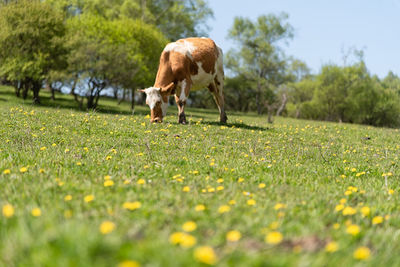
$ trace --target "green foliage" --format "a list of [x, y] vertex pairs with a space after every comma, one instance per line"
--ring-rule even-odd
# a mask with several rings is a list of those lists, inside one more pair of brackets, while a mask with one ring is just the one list
[[208, 19], [213, 16], [213, 12], [208, 6], [207, 2], [203, 0], [178, 0], [176, 1], [164, 0], [79, 0], [70, 1], [64, 0], [46, 0], [50, 3], [58, 8], [63, 10], [70, 16], [74, 16], [78, 14], [90, 14], [102, 17], [108, 20], [115, 20], [127, 18], [136, 20], [139, 19], [145, 23], [157, 26], [169, 40], [174, 40], [185, 37], [207, 35], [209, 28], [206, 23]]
[[8, 80], [19, 84], [18, 87], [25, 86], [25, 90], [33, 89], [34, 93], [34, 101], [39, 103], [39, 98], [38, 93], [42, 83], [49, 71], [65, 68], [66, 64], [64, 41], [65, 27], [62, 14], [53, 9], [50, 5], [42, 3], [39, 1], [19, 1], [5, 5], [0, 8], [0, 76], [4, 77]]
[[375, 77], [371, 77], [363, 61], [361, 61], [350, 66], [327, 65], [322, 68], [320, 73], [313, 79], [307, 79], [290, 85], [290, 103], [288, 112], [289, 116], [312, 119], [348, 122], [380, 126], [396, 127], [400, 126], [400, 96], [398, 93], [398, 78], [391, 74], [382, 81]]
[[286, 22], [288, 15], [283, 13], [277, 16], [271, 14], [259, 16], [255, 22], [245, 18], [236, 17], [233, 25], [229, 33], [229, 38], [233, 39], [238, 45], [238, 49], [233, 49], [227, 53], [227, 66], [235, 75], [239, 75], [246, 78], [247, 82], [251, 84], [250, 88], [254, 91], [258, 114], [262, 113], [264, 105], [271, 106], [276, 100], [276, 89], [287, 79], [286, 74], [287, 60], [280, 46], [284, 42], [292, 38], [293, 30], [291, 26]]
[[70, 18], [68, 22], [69, 28], [68, 43], [71, 53], [68, 59], [69, 66], [68, 73], [78, 79], [81, 84], [86, 84], [80, 86], [82, 94], [88, 96], [88, 108], [95, 108], [101, 91], [108, 87], [131, 89], [147, 84], [154, 79], [153, 75], [158, 63], [159, 55], [167, 41], [161, 33], [152, 26], [146, 24], [138, 20], [124, 19], [110, 21], [94, 15], [80, 15], [82, 16]]

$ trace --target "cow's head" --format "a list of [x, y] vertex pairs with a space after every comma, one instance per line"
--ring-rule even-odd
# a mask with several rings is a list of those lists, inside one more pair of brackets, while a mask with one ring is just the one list
[[174, 87], [174, 83], [172, 82], [167, 86], [162, 88], [152, 87], [147, 88], [139, 91], [145, 93], [146, 95], [146, 104], [150, 106], [151, 112], [151, 122], [162, 122], [163, 117], [166, 116], [166, 113], [168, 105], [168, 96], [172, 94], [171, 93]]

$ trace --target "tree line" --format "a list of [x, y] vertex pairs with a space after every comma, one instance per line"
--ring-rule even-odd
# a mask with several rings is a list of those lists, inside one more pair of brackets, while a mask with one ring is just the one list
[[[143, 103], [141, 95], [135, 95], [135, 90], [152, 85], [157, 69], [160, 52], [168, 42], [190, 36], [206, 36], [209, 29], [207, 22], [214, 14], [205, 0], [71, 0], [30, 0], [14, 1], [0, 1], [0, 82], [12, 85], [18, 97], [27, 98], [31, 93], [34, 103], [40, 103], [40, 89], [45, 88], [51, 91], [54, 99], [54, 92], [67, 89], [81, 109], [95, 109], [104, 91], [110, 92], [119, 101], [130, 101], [133, 109], [135, 102]], [[391, 72], [382, 80], [368, 71], [361, 51], [354, 50], [345, 57], [352, 55], [355, 59], [350, 63], [345, 59], [342, 65], [332, 64], [323, 65], [318, 74], [313, 74], [304, 62], [284, 53], [284, 48], [294, 36], [294, 29], [288, 22], [288, 14], [283, 13], [262, 15], [255, 20], [236, 16], [227, 36], [235, 43], [235, 49], [225, 52], [225, 64], [227, 76], [225, 82], [225, 100], [228, 110], [251, 111], [267, 115], [269, 123], [277, 115], [299, 118], [359, 123], [379, 126], [400, 127], [400, 78]], [[197, 107], [214, 107], [211, 94], [204, 90], [191, 92], [189, 105]]]

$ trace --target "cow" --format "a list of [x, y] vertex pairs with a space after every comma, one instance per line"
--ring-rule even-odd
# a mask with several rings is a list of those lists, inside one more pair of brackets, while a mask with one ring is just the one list
[[167, 44], [160, 56], [159, 66], [154, 85], [155, 86], [140, 90], [138, 90], [146, 94], [146, 104], [151, 108], [151, 122], [161, 122], [166, 115], [168, 104], [169, 96], [174, 94], [178, 109], [178, 123], [186, 124], [186, 118], [184, 110], [189, 94], [190, 90], [197, 90], [207, 87], [212, 94], [219, 110], [221, 123], [226, 123], [227, 119], [224, 108], [224, 100], [223, 87], [224, 83], [223, 54], [221, 48], [218, 47], [212, 39], [201, 37], [183, 39]]

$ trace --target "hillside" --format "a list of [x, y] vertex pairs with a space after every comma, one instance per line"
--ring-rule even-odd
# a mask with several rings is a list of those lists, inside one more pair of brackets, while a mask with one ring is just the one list
[[188, 125], [177, 125], [176, 106], [169, 107], [167, 119], [161, 124], [149, 124], [148, 107], [137, 107], [135, 115], [130, 115], [129, 104], [118, 106], [112, 100], [100, 99], [100, 112], [77, 111], [70, 97], [57, 95], [58, 100], [53, 104], [45, 93], [41, 94], [44, 106], [32, 106], [30, 100], [15, 99], [10, 88], [0, 87], [0, 208], [0, 266], [114, 266], [191, 266], [213, 264], [221, 266], [351, 266], [362, 260], [368, 266], [400, 266], [398, 230], [400, 226], [399, 195], [399, 130], [353, 125], [277, 118], [273, 124], [266, 124], [266, 117], [228, 112], [228, 125], [218, 125], [218, 110], [187, 109]]

